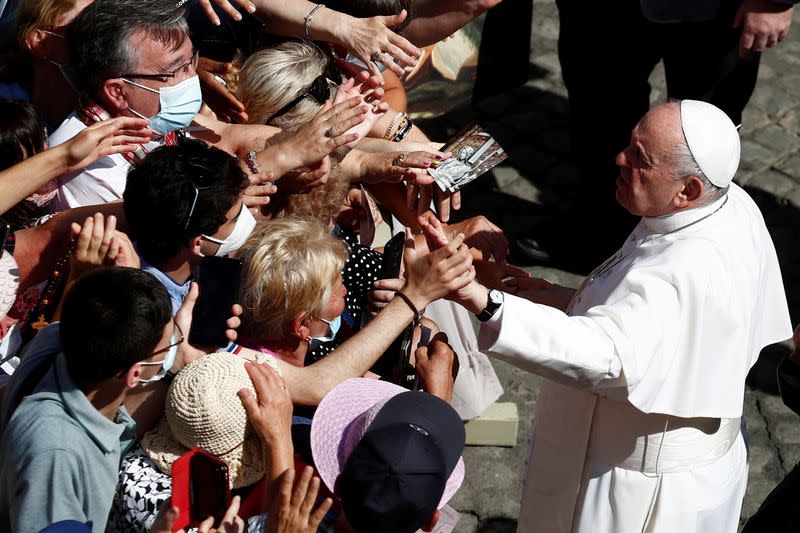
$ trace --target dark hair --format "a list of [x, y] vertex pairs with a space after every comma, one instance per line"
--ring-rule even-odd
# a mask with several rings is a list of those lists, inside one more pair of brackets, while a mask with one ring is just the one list
[[83, 93], [94, 98], [105, 81], [136, 70], [139, 63], [137, 50], [131, 46], [130, 39], [136, 32], [142, 31], [165, 47], [179, 48], [188, 36], [184, 7], [177, 7], [176, 3], [166, 0], [97, 0], [85, 8], [69, 26], [66, 32], [66, 41], [70, 54], [70, 67], [72, 76]]
[[[124, 209], [129, 227], [142, 257], [150, 263], [157, 263], [173, 257], [185, 246], [190, 238], [203, 234], [212, 236], [225, 222], [227, 213], [240, 197], [249, 182], [247, 177], [234, 157], [199, 140], [181, 139], [178, 145], [159, 147], [145, 157], [143, 161], [129, 171], [124, 196]], [[199, 189], [196, 203], [189, 219], [189, 215], [195, 195], [195, 186]]]
[[65, 298], [60, 328], [62, 347], [70, 373], [79, 384], [96, 385], [125, 371], [138, 362], [148, 358], [156, 348], [172, 315], [169, 297], [163, 285], [151, 274], [137, 269], [118, 267], [101, 267], [83, 276], [69, 292]]
[[407, 16], [403, 23], [397, 26], [390, 28], [397, 33], [401, 33], [410, 23], [414, 15], [414, 10], [415, 4], [414, 0], [325, 0], [324, 4], [329, 8], [359, 18], [367, 18], [380, 15], [383, 16], [398, 15], [404, 8], [407, 12]]
[[[0, 99], [0, 171], [7, 169], [29, 157], [44, 150], [46, 138], [43, 121], [35, 108], [31, 104]], [[32, 221], [47, 213], [47, 208], [41, 208], [31, 201], [24, 200], [2, 215], [14, 230], [30, 226]]]

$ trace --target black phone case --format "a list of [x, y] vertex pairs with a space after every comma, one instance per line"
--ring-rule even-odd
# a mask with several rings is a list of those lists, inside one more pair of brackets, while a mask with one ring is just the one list
[[226, 466], [210, 459], [202, 454], [196, 454], [190, 458], [190, 514], [193, 521], [200, 521], [209, 516], [215, 517], [215, 527], [225, 514], [228, 506], [227, 488], [228, 484], [228, 471]]
[[196, 345], [207, 346], [224, 346], [228, 344], [225, 332], [227, 328], [226, 321], [231, 315], [231, 306], [237, 302], [241, 275], [242, 263], [238, 259], [207, 256], [202, 259], [197, 280], [199, 287], [199, 296], [194, 308], [191, 329], [189, 335], [189, 342]]

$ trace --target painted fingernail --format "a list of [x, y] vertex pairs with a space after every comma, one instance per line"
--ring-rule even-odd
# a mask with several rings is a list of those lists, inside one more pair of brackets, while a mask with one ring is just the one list
[[435, 157], [436, 159], [441, 161], [443, 158], [443, 156], [441, 155], [436, 155]]
[[441, 165], [441, 161], [437, 160], [435, 161], [433, 161], [432, 164], [433, 167], [436, 168]]

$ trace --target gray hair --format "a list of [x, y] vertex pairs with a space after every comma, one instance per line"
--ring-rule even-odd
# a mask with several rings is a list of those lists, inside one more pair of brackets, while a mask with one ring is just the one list
[[95, 97], [105, 81], [136, 70], [140, 63], [139, 52], [131, 45], [131, 36], [140, 31], [159, 43], [174, 50], [181, 46], [188, 37], [188, 28], [185, 17], [185, 9], [168, 0], [98, 0], [85, 8], [69, 26], [66, 35], [67, 46], [70, 52], [70, 67], [74, 78], [85, 95]]
[[[327, 56], [312, 43], [296, 41], [286, 41], [277, 45], [257, 51], [248, 58], [239, 74], [237, 95], [247, 111], [250, 124], [264, 124], [267, 119], [296, 97], [324, 72], [327, 64]], [[293, 131], [316, 115], [323, 106], [310, 96], [299, 102], [291, 109], [273, 121], [272, 125], [288, 131]]]

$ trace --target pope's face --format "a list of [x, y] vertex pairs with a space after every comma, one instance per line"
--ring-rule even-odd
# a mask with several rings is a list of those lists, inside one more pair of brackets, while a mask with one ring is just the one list
[[673, 177], [673, 164], [670, 158], [678, 144], [683, 142], [679, 111], [677, 106], [668, 104], [654, 108], [643, 117], [633, 130], [630, 145], [616, 157], [616, 163], [620, 168], [620, 175], [617, 179], [616, 197], [618, 202], [634, 215], [654, 217], [669, 214], [677, 209], [673, 202], [676, 196], [684, 188], [684, 180]]

